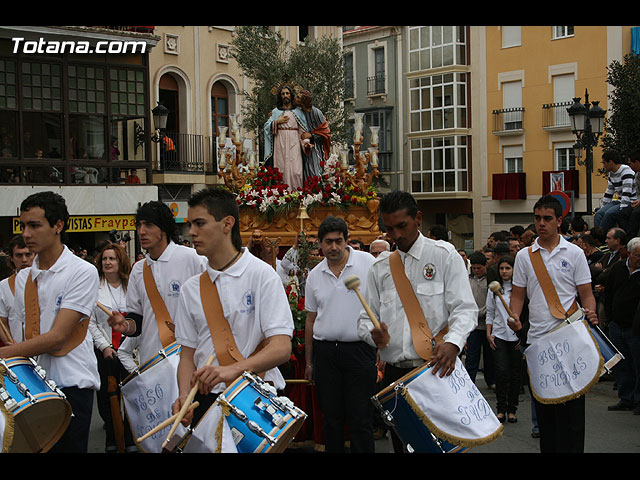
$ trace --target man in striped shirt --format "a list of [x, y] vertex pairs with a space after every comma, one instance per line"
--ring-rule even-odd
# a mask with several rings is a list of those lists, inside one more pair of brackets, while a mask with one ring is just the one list
[[[627, 165], [622, 163], [620, 156], [614, 151], [608, 150], [603, 153], [602, 158], [602, 164], [606, 172], [608, 172], [608, 185], [602, 200], [602, 207], [594, 214], [594, 226], [600, 226], [606, 230], [616, 226], [616, 219], [621, 209], [631, 208], [631, 203], [636, 200], [637, 196], [634, 180], [635, 172]], [[618, 198], [614, 201], [614, 193]]]

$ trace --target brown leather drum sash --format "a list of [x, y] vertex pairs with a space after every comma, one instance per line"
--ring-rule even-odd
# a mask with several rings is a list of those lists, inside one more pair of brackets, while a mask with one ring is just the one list
[[[24, 298], [25, 304], [25, 339], [28, 340], [40, 334], [40, 313], [38, 300], [37, 283], [32, 278], [30, 271], [25, 286]], [[50, 353], [54, 356], [64, 356], [83, 342], [86, 337], [90, 319], [86, 317], [80, 321], [62, 347], [59, 351]]]
[[145, 260], [143, 268], [143, 278], [146, 292], [152, 307], [156, 319], [160, 338], [163, 348], [165, 348], [175, 342], [174, 332], [175, 328], [167, 308], [157, 288], [150, 266], [149, 266]]
[[575, 300], [568, 311], [565, 311], [550, 277], [543, 260], [539, 249], [534, 252], [529, 246], [529, 254], [533, 268], [546, 300], [551, 313], [553, 317], [560, 320], [564, 320], [574, 313], [578, 310], [578, 306]]
[[421, 358], [428, 361], [432, 358], [434, 345], [442, 342], [444, 336], [448, 331], [448, 324], [443, 328], [434, 339], [412, 286], [406, 275], [402, 261], [397, 250], [389, 256], [390, 268], [395, 286], [401, 301], [411, 329], [413, 344], [416, 351]]

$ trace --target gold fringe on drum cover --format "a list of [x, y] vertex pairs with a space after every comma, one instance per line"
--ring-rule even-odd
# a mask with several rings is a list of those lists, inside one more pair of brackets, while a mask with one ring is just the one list
[[215, 437], [217, 444], [216, 453], [221, 453], [222, 449], [222, 442], [223, 430], [225, 418], [229, 416], [231, 412], [229, 405], [219, 403], [220, 407], [221, 407], [222, 413], [216, 429]]
[[409, 393], [407, 388], [401, 388], [400, 393], [404, 398], [407, 403], [416, 415], [435, 436], [450, 443], [467, 448], [483, 445], [493, 441], [502, 435], [503, 429], [502, 425], [492, 434], [484, 437], [475, 439], [461, 438], [447, 433], [436, 427], [413, 399]]
[[[0, 401], [0, 415], [4, 416], [6, 422], [4, 432], [0, 432], [0, 437], [3, 441], [1, 446], [0, 453], [7, 453], [12, 444], [15, 430], [14, 416], [6, 408], [3, 402]], [[4, 377], [6, 373], [4, 366], [0, 366], [0, 389], [4, 389]]]

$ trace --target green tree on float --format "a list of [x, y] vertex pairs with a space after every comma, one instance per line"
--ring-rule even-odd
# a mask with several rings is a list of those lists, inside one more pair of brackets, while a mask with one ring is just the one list
[[263, 127], [271, 111], [276, 106], [276, 98], [272, 92], [273, 87], [284, 80], [289, 81], [312, 92], [314, 106], [318, 107], [324, 114], [331, 128], [332, 142], [342, 141], [344, 137], [346, 116], [342, 101], [344, 94], [344, 76], [342, 47], [337, 40], [326, 37], [316, 40], [307, 37], [303, 43], [292, 46], [279, 33], [262, 26], [238, 26], [235, 31], [231, 45], [231, 54], [250, 81], [250, 90], [243, 92], [247, 100], [243, 112], [243, 126], [246, 130], [255, 132], [261, 145], [263, 145]]

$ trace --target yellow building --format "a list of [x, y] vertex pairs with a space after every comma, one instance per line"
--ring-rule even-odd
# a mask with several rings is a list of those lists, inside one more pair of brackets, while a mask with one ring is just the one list
[[[545, 193], [560, 188], [574, 201], [573, 208], [576, 213], [585, 213], [587, 184], [585, 167], [576, 161], [572, 148], [576, 141], [566, 110], [577, 96], [584, 102], [587, 89], [590, 102], [599, 101], [601, 108], [607, 110], [610, 87], [607, 83], [607, 67], [615, 60], [621, 61], [630, 50], [631, 26], [487, 26], [477, 28], [484, 32], [474, 37], [480, 41], [476, 58], [485, 57], [486, 101], [477, 101], [481, 109], [481, 119], [486, 125], [486, 145], [478, 144], [475, 148], [486, 153], [486, 168], [481, 169], [482, 180], [481, 209], [474, 208], [474, 245], [480, 249], [492, 231], [507, 230], [514, 225], [527, 225], [533, 222], [532, 209], [536, 200]], [[597, 174], [602, 151], [598, 146], [594, 151], [594, 173], [592, 177], [593, 208], [597, 208], [606, 186], [606, 180]]]

